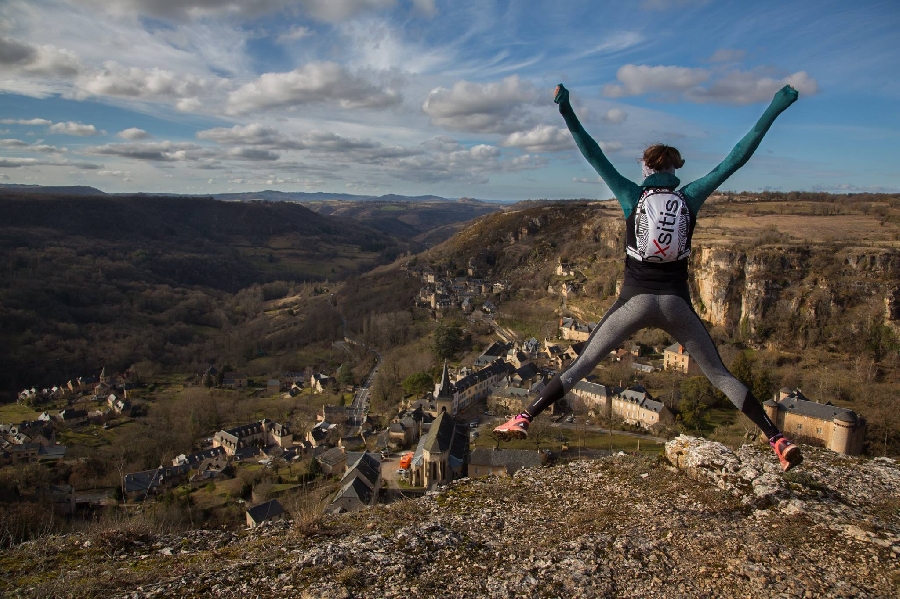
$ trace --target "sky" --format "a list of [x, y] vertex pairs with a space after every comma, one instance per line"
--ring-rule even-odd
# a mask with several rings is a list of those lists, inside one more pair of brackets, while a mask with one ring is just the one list
[[832, 0], [616, 0], [0, 0], [0, 184], [90, 185], [108, 192], [219, 193], [264, 190], [469, 197], [496, 201], [613, 197], [580, 154], [553, 102], [554, 86], [564, 82], [580, 120], [624, 177], [640, 182], [640, 154], [650, 143], [674, 144], [687, 161], [678, 174], [684, 184], [708, 173], [752, 127], [779, 88], [790, 83], [801, 98], [778, 118], [750, 162], [721, 186], [724, 191], [897, 192], [900, 82], [900, 1]]

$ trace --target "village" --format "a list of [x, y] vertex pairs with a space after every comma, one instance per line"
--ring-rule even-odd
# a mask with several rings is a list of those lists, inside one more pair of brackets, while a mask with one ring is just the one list
[[[386, 428], [377, 428], [369, 416], [368, 387], [373, 377], [352, 389], [354, 399], [350, 405], [322, 404], [316, 414], [316, 423], [305, 430], [292, 430], [289, 424], [265, 419], [234, 424], [195, 441], [195, 447], [150, 470], [121, 473], [119, 488], [85, 489], [57, 480], [45, 490], [56, 513], [67, 516], [117, 505], [138, 506], [178, 489], [190, 493], [238, 478], [241, 472], [261, 468], [278, 473], [302, 462], [312, 465], [294, 484], [281, 484], [265, 493], [248, 492], [238, 497], [248, 527], [289, 516], [284, 501], [317, 479], [331, 481], [333, 489], [323, 507], [327, 513], [358, 511], [374, 504], [425, 493], [463, 477], [510, 476], [522, 468], [538, 467], [560, 459], [606, 455], [614, 449], [573, 452], [575, 435], [624, 433], [644, 442], [644, 450], [658, 447], [676, 428], [677, 414], [639, 385], [623, 386], [589, 377], [579, 383], [548, 413], [548, 426], [534, 431], [526, 446], [504, 447], [490, 429], [534, 400], [552, 376], [577, 357], [596, 324], [565, 317], [559, 319], [556, 339], [517, 341], [497, 327], [498, 338], [469, 365], [450, 366], [446, 361], [432, 391], [403, 399]], [[143, 415], [142, 402], [131, 399], [141, 391], [131, 372], [111, 374], [104, 369], [96, 376], [84, 376], [52, 388], [22, 390], [18, 402], [37, 408], [48, 403], [61, 408], [42, 412], [36, 420], [0, 424], [0, 464], [40, 464], [50, 468], [67, 460], [67, 446], [57, 443], [58, 433], [93, 426], [105, 429]], [[851, 410], [808, 399], [800, 390], [782, 389], [763, 404], [770, 417], [797, 440], [851, 456], [862, 452], [866, 423]], [[490, 321], [498, 306], [493, 298], [506, 285], [462, 277], [440, 277], [430, 268], [407, 269], [407, 276], [420, 276], [424, 284], [417, 301], [440, 319], [441, 312], [454, 309]], [[253, 382], [245, 373], [208, 368], [191, 379], [197, 387], [214, 387], [236, 393], [251, 392], [301, 402], [341, 387], [336, 377], [324, 373], [288, 372]], [[624, 362], [640, 373], [662, 370], [693, 376], [701, 373], [684, 348], [677, 344], [648, 349], [635, 344], [615, 350], [608, 358], [610, 363]]]

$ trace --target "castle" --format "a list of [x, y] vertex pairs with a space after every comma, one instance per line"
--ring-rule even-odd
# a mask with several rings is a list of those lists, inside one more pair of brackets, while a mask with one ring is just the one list
[[823, 404], [807, 399], [800, 391], [783, 388], [777, 393], [776, 398], [764, 403], [764, 409], [769, 417], [789, 438], [812, 445], [818, 445], [839, 453], [850, 455], [858, 455], [862, 453], [866, 428], [865, 420], [860, 417], [852, 410], [835, 406], [828, 402]]

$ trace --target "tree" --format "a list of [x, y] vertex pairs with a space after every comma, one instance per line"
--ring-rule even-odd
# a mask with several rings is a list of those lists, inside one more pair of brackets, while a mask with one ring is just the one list
[[337, 380], [341, 385], [346, 386], [350, 386], [354, 384], [353, 375], [352, 369], [347, 366], [346, 364], [342, 364], [338, 369], [337, 376]]
[[716, 404], [716, 397], [713, 387], [705, 376], [697, 376], [688, 378], [682, 381], [680, 385], [680, 392], [682, 401], [686, 400], [689, 404], [698, 403], [705, 406], [711, 406]]
[[747, 351], [740, 351], [737, 355], [732, 363], [730, 370], [733, 375], [749, 389], [753, 389], [753, 376], [752, 361]]
[[432, 377], [428, 372], [418, 372], [409, 376], [402, 381], [401, 385], [406, 393], [410, 395], [416, 395], [424, 393], [432, 388], [434, 384]]
[[462, 331], [458, 325], [454, 324], [448, 326], [440, 325], [434, 330], [432, 350], [439, 362], [451, 359], [462, 346]]
[[682, 423], [686, 428], [698, 431], [707, 424], [707, 408], [703, 404], [696, 400], [687, 399], [683, 397], [679, 403], [679, 417]]
[[549, 418], [545, 416], [543, 418], [539, 416], [534, 418], [528, 428], [528, 440], [534, 444], [536, 449], [539, 450], [544, 443], [548, 442], [551, 438], [551, 424]]

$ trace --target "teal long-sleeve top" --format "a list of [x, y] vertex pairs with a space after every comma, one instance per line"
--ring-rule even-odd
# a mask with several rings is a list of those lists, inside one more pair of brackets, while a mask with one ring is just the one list
[[[561, 84], [555, 100], [559, 105], [559, 109], [580, 151], [605, 182], [620, 203], [626, 219], [632, 214], [644, 187], [657, 187], [677, 188], [681, 181], [674, 174], [663, 172], [651, 174], [639, 185], [622, 176], [609, 161], [597, 143], [584, 129], [577, 118], [569, 102], [567, 91]], [[692, 213], [695, 217], [706, 199], [726, 180], [747, 162], [778, 115], [789, 107], [798, 97], [798, 92], [788, 85], [776, 93], [771, 103], [753, 127], [738, 143], [723, 161], [705, 176], [686, 185], [680, 189]]]

